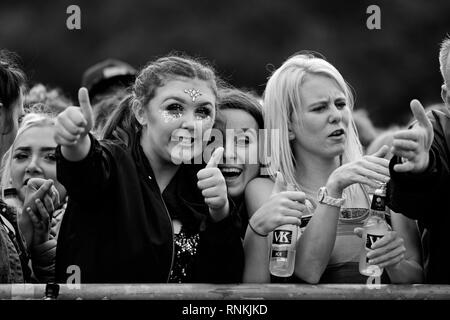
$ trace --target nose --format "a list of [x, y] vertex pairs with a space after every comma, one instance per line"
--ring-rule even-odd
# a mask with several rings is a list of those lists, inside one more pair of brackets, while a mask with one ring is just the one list
[[224, 163], [229, 164], [234, 163], [236, 159], [236, 146], [234, 142], [234, 139], [228, 138], [230, 139], [226, 139], [226, 142], [224, 154]]
[[332, 123], [339, 123], [342, 119], [342, 111], [337, 108], [333, 103], [330, 108], [329, 122]]
[[37, 156], [33, 156], [27, 166], [25, 170], [26, 173], [30, 175], [38, 175], [43, 173], [41, 172], [43, 172], [39, 162], [39, 157]]
[[183, 117], [182, 128], [187, 129], [194, 129], [196, 121], [195, 116], [193, 112], [189, 112]]

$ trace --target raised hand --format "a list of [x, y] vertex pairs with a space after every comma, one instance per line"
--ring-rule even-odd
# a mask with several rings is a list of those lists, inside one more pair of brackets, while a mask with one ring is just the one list
[[385, 144], [376, 152], [374, 154], [365, 156], [360, 159], [343, 165], [334, 170], [330, 176], [327, 183], [327, 189], [332, 196], [340, 196], [345, 188], [353, 184], [358, 183], [367, 185], [373, 188], [379, 188], [382, 183], [387, 183], [390, 178], [388, 166], [390, 162], [384, 158], [389, 149]]
[[283, 176], [280, 172], [277, 172], [275, 183], [272, 190], [272, 194], [268, 201], [265, 203], [254, 213], [249, 222], [253, 228], [261, 235], [266, 235], [279, 226], [287, 224], [292, 224], [300, 226], [302, 214], [309, 212], [305, 204], [306, 197], [304, 193], [299, 191], [286, 191], [286, 185]]
[[90, 146], [90, 141], [87, 135], [93, 126], [93, 117], [92, 108], [89, 99], [87, 88], [79, 88], [78, 96], [80, 107], [70, 106], [60, 113], [56, 119], [55, 128], [55, 135], [54, 135], [56, 143], [62, 146], [62, 152], [65, 158], [72, 161], [78, 161], [84, 158], [88, 153]]
[[398, 131], [394, 135], [392, 151], [395, 155], [402, 157], [403, 163], [395, 165], [393, 169], [397, 172], [408, 172], [419, 173], [425, 171], [429, 163], [429, 152], [434, 136], [433, 127], [425, 112], [424, 108], [418, 100], [412, 100], [410, 105], [413, 114], [417, 122], [411, 129]]
[[223, 156], [224, 148], [219, 146], [214, 152], [205, 168], [199, 171], [197, 174], [198, 181], [197, 186], [201, 191], [207, 205], [208, 205], [211, 216], [215, 221], [223, 220], [229, 213], [229, 206], [226, 183], [224, 178], [219, 168], [217, 167]]
[[28, 181], [22, 213], [18, 217], [18, 223], [19, 227], [28, 247], [39, 244], [48, 239], [48, 233], [50, 217], [59, 205], [59, 196], [53, 194], [56, 190], [53, 185], [54, 181], [38, 178], [32, 178]]

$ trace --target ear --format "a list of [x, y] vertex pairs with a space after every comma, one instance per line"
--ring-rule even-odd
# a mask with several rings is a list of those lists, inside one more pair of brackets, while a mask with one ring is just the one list
[[136, 99], [135, 99], [132, 104], [132, 110], [138, 122], [143, 126], [147, 124], [146, 118], [145, 115], [145, 111], [140, 101]]
[[444, 102], [446, 106], [450, 107], [450, 91], [449, 93], [447, 87], [444, 83], [441, 88], [441, 95], [442, 99]]
[[295, 134], [293, 130], [292, 131], [292, 126], [290, 121], [288, 124], [288, 135], [289, 141], [291, 141], [295, 140]]

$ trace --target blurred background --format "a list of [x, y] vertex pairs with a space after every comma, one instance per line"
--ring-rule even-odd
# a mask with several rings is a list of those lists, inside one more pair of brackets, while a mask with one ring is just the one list
[[[44, 1], [2, 0], [0, 6], [0, 48], [6, 48], [19, 54], [31, 84], [41, 82], [53, 87], [59, 87], [69, 96], [74, 98], [81, 81], [82, 73], [91, 65], [107, 58], [121, 59], [138, 68], [150, 60], [173, 51], [182, 51], [211, 61], [223, 78], [235, 86], [250, 89], [262, 95], [268, 75], [288, 57], [297, 51], [310, 50], [319, 52], [337, 67], [356, 92], [356, 109], [366, 109], [375, 126], [383, 128], [396, 124], [403, 125], [410, 119], [409, 102], [412, 98], [419, 98], [425, 106], [441, 102], [440, 95], [441, 77], [439, 72], [438, 53], [440, 42], [450, 30], [450, 0], [323, 1], [279, 0], [192, 0], [178, 1], [172, 0]], [[67, 30], [66, 21], [70, 15], [65, 12], [69, 5], [78, 5], [81, 10], [81, 30]], [[381, 10], [381, 30], [369, 30], [365, 24], [370, 15], [366, 13], [368, 5], [378, 5]]]

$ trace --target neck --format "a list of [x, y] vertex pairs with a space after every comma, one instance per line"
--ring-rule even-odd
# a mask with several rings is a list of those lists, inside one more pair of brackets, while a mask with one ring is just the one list
[[167, 186], [178, 170], [179, 166], [171, 162], [161, 158], [156, 152], [154, 152], [150, 142], [145, 139], [145, 135], [142, 135], [141, 138], [141, 142], [140, 142], [147, 159], [149, 162], [154, 174], [161, 193], [164, 191]]
[[305, 150], [297, 150], [294, 152], [297, 163], [296, 170], [296, 176], [297, 180], [304, 189], [303, 192], [315, 195], [320, 187], [325, 186], [330, 175], [340, 164], [339, 156], [331, 158], [325, 158], [322, 156], [312, 154]]

